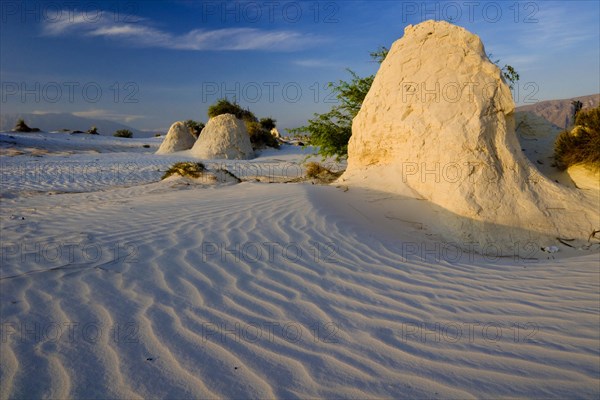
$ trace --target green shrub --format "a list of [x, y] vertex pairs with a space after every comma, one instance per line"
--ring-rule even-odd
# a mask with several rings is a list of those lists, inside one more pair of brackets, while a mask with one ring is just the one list
[[258, 122], [254, 121], [245, 121], [246, 128], [248, 132], [252, 146], [254, 150], [269, 147], [279, 148], [279, 142], [271, 135], [270, 131], [264, 129], [262, 125]]
[[211, 118], [224, 114], [233, 114], [239, 119], [250, 122], [256, 121], [257, 123], [258, 120], [254, 114], [250, 110], [244, 109], [238, 104], [235, 102], [231, 102], [226, 99], [219, 99], [215, 104], [211, 105], [208, 109], [208, 117]]
[[18, 120], [15, 126], [14, 131], [17, 132], [27, 133], [32, 132], [39, 131], [39, 129], [33, 128], [33, 129], [28, 126], [25, 122], [23, 118], [19, 119]]
[[127, 138], [131, 138], [133, 137], [133, 133], [130, 130], [126, 129], [119, 129], [121, 130], [117, 130], [113, 135], [114, 137]]
[[185, 120], [185, 125], [187, 126], [190, 131], [191, 134], [196, 138], [198, 138], [205, 125], [203, 122], [191, 120], [187, 120], [186, 122]]
[[584, 164], [592, 167], [596, 169], [600, 169], [600, 106], [593, 109], [578, 111], [574, 128], [571, 130], [566, 130], [560, 133], [555, 143], [554, 150], [555, 158], [557, 167], [564, 170], [570, 166], [577, 164]]
[[176, 174], [185, 177], [198, 178], [202, 176], [206, 169], [203, 163], [196, 162], [179, 162], [172, 165], [164, 174], [161, 179], [165, 179], [171, 176]]
[[96, 126], [92, 126], [87, 132], [88, 134], [99, 135], [98, 130]]
[[272, 118], [268, 117], [266, 118], [261, 118], [259, 122], [263, 129], [264, 129], [270, 132], [270, 131], [276, 127], [276, 120]]

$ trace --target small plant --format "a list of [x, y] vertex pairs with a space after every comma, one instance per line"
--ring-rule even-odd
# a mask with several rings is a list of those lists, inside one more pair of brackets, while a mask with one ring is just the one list
[[96, 126], [92, 126], [87, 132], [89, 134], [95, 135], [99, 135], [98, 130]]
[[322, 183], [330, 183], [334, 181], [342, 175], [342, 172], [334, 172], [319, 163], [315, 162], [310, 162], [305, 165], [306, 169], [306, 177], [310, 179], [315, 179]]
[[37, 128], [31, 128], [25, 123], [24, 119], [20, 118], [17, 122], [13, 131], [18, 132], [27, 133], [34, 132], [38, 132], [41, 130]]
[[321, 174], [328, 171], [328, 170], [319, 163], [315, 162], [310, 162], [306, 164], [306, 176], [309, 178], [316, 178]]
[[196, 162], [179, 162], [172, 165], [164, 174], [161, 179], [163, 180], [171, 176], [176, 174], [185, 177], [198, 178], [202, 176], [206, 169], [204, 164]]
[[558, 168], [563, 170], [575, 164], [584, 164], [595, 169], [600, 169], [600, 106], [593, 109], [578, 111], [574, 128], [570, 130], [565, 130], [559, 134], [555, 143], [554, 150], [556, 165]]
[[270, 132], [270, 131], [276, 127], [276, 120], [272, 118], [268, 117], [269, 118], [261, 118], [259, 122], [263, 129], [264, 129]]
[[575, 123], [578, 114], [581, 110], [583, 106], [583, 104], [581, 101], [577, 100], [571, 102], [572, 108], [572, 121], [574, 121]]
[[211, 118], [224, 114], [232, 114], [236, 116], [236, 118], [240, 119], [244, 121], [252, 122], [254, 121], [258, 122], [258, 120], [254, 114], [250, 110], [244, 109], [238, 104], [234, 101], [233, 103], [226, 99], [219, 99], [215, 104], [211, 105], [208, 109], [208, 117]]
[[117, 130], [113, 135], [114, 137], [127, 138], [131, 138], [133, 137], [133, 133], [130, 130], [126, 129], [119, 129], [121, 130]]
[[204, 123], [192, 120], [189, 120], [185, 121], [185, 124], [195, 138], [198, 138], [205, 125]]
[[254, 150], [263, 148], [268, 147], [279, 148], [279, 142], [271, 134], [269, 130], [264, 129], [262, 125], [258, 122], [254, 121], [246, 121], [245, 123], [250, 139], [252, 146]]

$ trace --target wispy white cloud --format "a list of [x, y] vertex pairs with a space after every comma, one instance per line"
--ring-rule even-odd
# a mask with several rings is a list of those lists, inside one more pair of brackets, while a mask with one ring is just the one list
[[139, 17], [135, 18], [136, 23], [119, 22], [118, 19], [108, 13], [104, 13], [101, 17], [94, 20], [85, 19], [85, 15], [76, 13], [61, 13], [64, 17], [51, 21], [47, 21], [43, 28], [43, 34], [47, 36], [55, 36], [78, 35], [90, 37], [101, 37], [121, 41], [137, 47], [155, 47], [180, 50], [222, 50], [231, 51], [250, 50], [291, 51], [317, 44], [325, 40], [315, 35], [286, 30], [271, 31], [253, 28], [229, 28], [209, 30], [195, 29], [183, 34], [178, 35], [158, 29], [152, 26], [150, 21]]
[[72, 112], [72, 114], [79, 117], [90, 118], [104, 119], [109, 120], [129, 123], [140, 119], [145, 118], [145, 116], [139, 115], [121, 114], [113, 112], [108, 110], [100, 109], [94, 109], [86, 111]]

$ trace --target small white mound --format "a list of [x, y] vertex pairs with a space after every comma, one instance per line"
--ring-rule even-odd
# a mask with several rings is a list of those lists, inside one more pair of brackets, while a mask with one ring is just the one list
[[254, 155], [249, 135], [246, 129], [244, 122], [238, 119], [233, 114], [223, 114], [210, 119], [202, 131], [201, 135], [192, 148], [190, 154], [201, 159], [252, 159]]
[[446, 22], [427, 21], [406, 28], [404, 37], [395, 42], [377, 74], [359, 113], [354, 120], [348, 150], [348, 168], [341, 179], [347, 183], [402, 194], [412, 193], [433, 203], [444, 216], [436, 227], [448, 239], [466, 245], [477, 244], [475, 249], [484, 252], [486, 248], [500, 249], [503, 254], [511, 254], [527, 242], [541, 241], [541, 236], [571, 238], [585, 240], [598, 225], [600, 218], [597, 207], [579, 191], [567, 188], [548, 179], [525, 157], [515, 134], [514, 105], [509, 87], [504, 80], [500, 69], [489, 60], [479, 37], [462, 28]]
[[187, 150], [191, 149], [196, 140], [187, 127], [183, 122], [175, 122], [170, 128], [165, 138], [156, 153], [157, 154], [169, 154], [175, 152]]

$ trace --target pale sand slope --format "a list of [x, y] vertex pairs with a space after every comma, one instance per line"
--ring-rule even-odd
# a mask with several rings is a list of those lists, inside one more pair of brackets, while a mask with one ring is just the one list
[[[445, 214], [422, 201], [372, 191], [301, 184], [246, 183], [216, 187], [177, 184], [172, 181], [90, 192], [6, 198], [1, 205], [3, 259], [0, 280], [1, 341], [0, 346], [0, 398], [494, 398], [503, 397], [598, 398], [600, 373], [598, 341], [599, 295], [598, 252], [561, 249], [555, 259], [535, 246], [529, 249], [532, 260], [486, 257], [459, 252], [437, 240], [435, 222]], [[146, 155], [131, 155], [129, 160], [145, 168]], [[55, 243], [72, 248], [57, 255]], [[291, 161], [289, 150], [283, 150], [282, 157]], [[69, 186], [69, 179], [58, 182], [58, 187]]]

